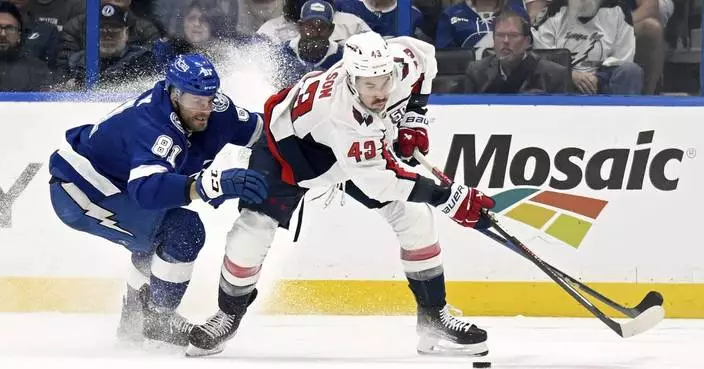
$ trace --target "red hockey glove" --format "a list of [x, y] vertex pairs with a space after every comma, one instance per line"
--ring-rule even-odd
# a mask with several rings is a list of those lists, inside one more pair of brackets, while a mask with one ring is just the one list
[[490, 197], [475, 189], [454, 182], [451, 187], [451, 192], [448, 200], [444, 203], [439, 205], [438, 208], [456, 222], [465, 227], [480, 229], [486, 229], [489, 225], [488, 219], [481, 213], [482, 209], [492, 209], [495, 205], [495, 201]]
[[413, 159], [413, 154], [416, 148], [423, 154], [427, 155], [429, 151], [429, 142], [427, 130], [428, 124], [428, 118], [423, 115], [413, 111], [408, 111], [404, 116], [399, 124], [398, 138], [395, 146], [395, 150], [398, 156], [405, 162], [413, 166], [419, 163]]

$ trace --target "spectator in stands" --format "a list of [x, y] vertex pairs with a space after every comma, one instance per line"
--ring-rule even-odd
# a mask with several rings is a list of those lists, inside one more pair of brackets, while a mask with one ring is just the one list
[[239, 0], [239, 16], [236, 30], [239, 35], [253, 35], [261, 28], [264, 23], [281, 15], [283, 6], [283, 0]]
[[[301, 9], [306, 0], [285, 0], [283, 7], [283, 14], [264, 23], [256, 33], [267, 37], [276, 43], [288, 41], [299, 36], [299, 28], [297, 23], [300, 19]], [[334, 42], [343, 42], [352, 35], [369, 31], [371, 30], [367, 24], [357, 16], [352, 14], [335, 11], [333, 17], [334, 28], [330, 38]]]
[[57, 58], [59, 38], [59, 34], [58, 29], [54, 25], [44, 22], [37, 22], [29, 10], [27, 0], [9, 0], [9, 2], [15, 5], [22, 15], [23, 28], [22, 33], [24, 38], [22, 44], [24, 51], [30, 54], [45, 62], [51, 70], [55, 70], [57, 65]]
[[506, 7], [515, 10], [527, 19], [529, 18], [522, 0], [465, 0], [459, 4], [449, 7], [440, 18], [437, 31], [435, 44], [436, 48], [449, 48], [454, 47], [473, 48], [478, 59], [482, 58], [485, 49], [493, 47], [493, 39], [491, 34], [494, 28], [494, 17], [496, 12]]
[[470, 67], [466, 80], [465, 91], [469, 93], [513, 93], [526, 92], [549, 93], [568, 93], [571, 79], [569, 69], [556, 63], [538, 57], [527, 51], [531, 44], [531, 27], [528, 21], [519, 13], [511, 9], [506, 9], [497, 15], [494, 21], [494, 27], [493, 38], [495, 54], [484, 58]]
[[[128, 39], [130, 23], [129, 13], [111, 4], [101, 6], [100, 29], [100, 74], [99, 83], [103, 85], [110, 85], [123, 83], [129, 81], [137, 81], [142, 78], [149, 78], [155, 75], [157, 71], [154, 65], [151, 51], [141, 46], [129, 44]], [[69, 57], [67, 74], [68, 80], [64, 87], [69, 88], [82, 88], [86, 76], [85, 51], [78, 51]]]
[[224, 21], [222, 25], [220, 25], [224, 28], [220, 31], [225, 37], [230, 38], [234, 38], [240, 36], [237, 30], [237, 26], [239, 14], [238, 0], [215, 0], [215, 9], [224, 16]]
[[157, 66], [163, 69], [177, 54], [200, 53], [207, 55], [212, 60], [217, 59], [214, 55], [216, 42], [220, 39], [226, 17], [215, 7], [213, 2], [208, 0], [188, 0], [176, 14], [176, 27], [172, 38], [158, 40], [154, 45], [153, 51]]
[[587, 94], [605, 93], [610, 94], [640, 94], [642, 90], [643, 74], [642, 68], [633, 62], [635, 51], [635, 39], [630, 13], [619, 0], [553, 0], [549, 5], [544, 19], [533, 31], [535, 48], [568, 48], [572, 53], [572, 77], [575, 88], [582, 93]]
[[[183, 9], [189, 7], [193, 0], [142, 0], [151, 2], [151, 13], [149, 17], [159, 28], [163, 30], [164, 35], [173, 36], [177, 34], [182, 25]], [[219, 24], [218, 34], [228, 38], [233, 37], [238, 35], [236, 31], [239, 14], [238, 4], [238, 0], [207, 0], [201, 2], [203, 7], [218, 13], [222, 14], [222, 19]], [[135, 0], [132, 2], [134, 9]], [[144, 13], [147, 10], [139, 10]]]
[[279, 69], [277, 81], [278, 88], [284, 88], [296, 82], [305, 74], [312, 71], [325, 71], [342, 58], [343, 47], [329, 39], [334, 27], [333, 20], [334, 9], [331, 4], [323, 0], [309, 0], [303, 5], [298, 23], [300, 36], [283, 44], [279, 53], [279, 57], [274, 59]]
[[23, 30], [22, 16], [17, 8], [9, 2], [1, 2], [0, 7], [0, 91], [24, 92], [29, 91], [38, 91], [46, 89], [46, 85], [51, 79], [51, 73], [45, 63], [35, 57], [22, 52]]
[[[397, 29], [397, 0], [335, 0], [334, 5], [338, 11], [353, 14], [362, 19], [374, 32], [378, 33], [384, 37], [392, 37], [399, 36]], [[416, 7], [411, 7], [411, 33], [415, 33], [417, 28], [421, 26], [423, 14]]]
[[[150, 48], [154, 42], [160, 37], [160, 33], [157, 27], [153, 23], [148, 20], [136, 17], [129, 13], [130, 0], [101, 0], [101, 5], [110, 4], [129, 14], [130, 21], [129, 34], [129, 43], [132, 45], [138, 45]], [[61, 42], [58, 60], [60, 66], [65, 68], [69, 55], [81, 50], [85, 49], [85, 33], [86, 21], [85, 14], [81, 14], [67, 22], [61, 35]]]
[[631, 12], [636, 41], [636, 53], [634, 58], [636, 62], [642, 66], [644, 70], [644, 94], [654, 94], [663, 72], [665, 61], [665, 49], [664, 30], [666, 25], [674, 10], [674, 6], [671, 0], [625, 0], [627, 6]]
[[28, 2], [29, 11], [35, 18], [35, 20], [52, 24], [57, 27], [58, 31], [61, 32], [65, 24], [71, 19], [77, 16], [85, 13], [85, 0], [27, 0]]
[[525, 5], [526, 9], [531, 21], [531, 24], [536, 24], [538, 20], [545, 12], [547, 8], [548, 0], [525, 0]]

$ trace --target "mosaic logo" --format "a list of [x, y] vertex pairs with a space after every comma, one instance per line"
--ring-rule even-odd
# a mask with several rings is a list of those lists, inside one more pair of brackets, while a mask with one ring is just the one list
[[578, 248], [589, 230], [606, 205], [608, 201], [586, 197], [533, 188], [510, 189], [491, 196], [496, 200], [495, 212], [535, 228], [573, 247]]
[[507, 180], [514, 186], [549, 187], [556, 190], [571, 190], [582, 184], [593, 190], [641, 190], [647, 184], [661, 191], [671, 191], [677, 189], [679, 177], [667, 177], [665, 169], [669, 163], [682, 162], [684, 150], [676, 148], [666, 148], [651, 154], [655, 131], [640, 131], [635, 141], [635, 148], [618, 147], [593, 150], [570, 146], [562, 147], [550, 152], [540, 147], [514, 148], [512, 135], [491, 135], [483, 148], [477, 147], [475, 135], [455, 134], [451, 143], [444, 171], [450, 178], [454, 178], [462, 158], [464, 165], [464, 184], [475, 188], [487, 172], [489, 175], [488, 188], [505, 188]]

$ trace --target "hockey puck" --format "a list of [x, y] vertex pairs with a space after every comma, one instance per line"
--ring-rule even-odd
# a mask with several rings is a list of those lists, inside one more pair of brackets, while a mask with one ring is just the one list
[[472, 368], [490, 368], [491, 366], [491, 362], [473, 362], [472, 366], [474, 367]]

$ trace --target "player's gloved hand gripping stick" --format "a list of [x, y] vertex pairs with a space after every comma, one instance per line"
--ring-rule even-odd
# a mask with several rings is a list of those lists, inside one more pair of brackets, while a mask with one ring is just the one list
[[230, 199], [239, 198], [243, 201], [257, 204], [262, 202], [266, 198], [268, 191], [268, 186], [263, 175], [255, 171], [247, 169], [235, 168], [220, 170], [211, 166], [203, 170], [196, 179], [196, 191], [203, 200], [216, 208], [226, 200]]
[[[517, 239], [500, 227], [494, 215], [486, 211], [482, 215], [496, 232], [489, 229], [477, 229], [492, 239], [516, 252], [532, 262], [591, 313], [619, 335], [624, 338], [633, 336], [651, 329], [664, 318], [665, 312], [662, 306], [664, 297], [656, 291], [650, 291], [637, 306], [630, 308], [617, 303], [554, 267], [541, 259]], [[623, 323], [614, 321], [582, 295], [577, 289], [581, 290], [632, 319]], [[414, 158], [446, 185], [453, 185], [452, 180], [436, 167], [431, 164], [423, 154], [416, 150], [414, 154]]]

